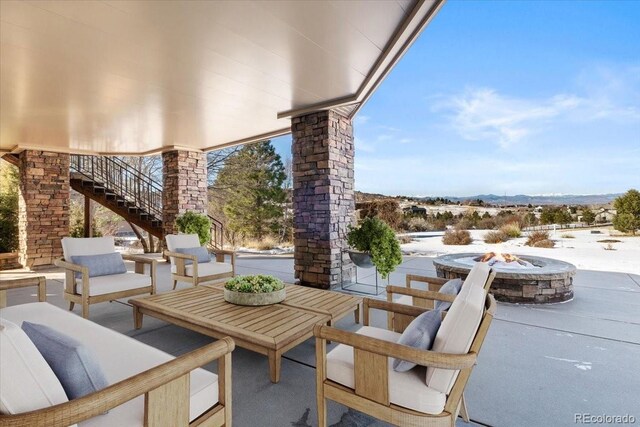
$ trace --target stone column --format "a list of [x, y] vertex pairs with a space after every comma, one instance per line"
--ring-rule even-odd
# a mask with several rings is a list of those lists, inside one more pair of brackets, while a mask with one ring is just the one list
[[339, 285], [341, 281], [349, 281], [355, 271], [347, 256], [342, 256], [342, 249], [347, 247], [346, 240], [347, 227], [354, 223], [355, 204], [354, 185], [354, 153], [353, 130], [351, 120], [333, 110], [316, 112], [292, 118], [294, 241], [294, 254], [295, 276], [302, 285], [325, 288]]
[[162, 153], [163, 165], [163, 227], [165, 235], [177, 232], [175, 225], [176, 217], [188, 211], [207, 213], [207, 170], [206, 153], [191, 151], [175, 150]]
[[53, 264], [54, 259], [63, 257], [61, 238], [69, 234], [70, 172], [70, 159], [68, 154], [57, 153], [32, 150], [25, 150], [19, 154], [20, 195], [19, 200], [19, 258], [22, 265], [29, 268]]

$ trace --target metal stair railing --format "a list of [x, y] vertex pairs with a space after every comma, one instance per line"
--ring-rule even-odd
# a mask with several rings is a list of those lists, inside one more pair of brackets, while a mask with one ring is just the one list
[[[120, 159], [116, 157], [81, 155], [70, 155], [71, 170], [82, 175], [92, 182], [101, 184], [104, 188], [113, 191], [119, 196], [123, 198], [134, 206], [154, 216], [156, 220], [162, 220], [162, 196], [163, 188], [162, 184], [154, 180]], [[216, 248], [222, 248], [224, 243], [224, 226], [220, 221], [209, 215], [212, 226], [211, 233], [211, 245]]]

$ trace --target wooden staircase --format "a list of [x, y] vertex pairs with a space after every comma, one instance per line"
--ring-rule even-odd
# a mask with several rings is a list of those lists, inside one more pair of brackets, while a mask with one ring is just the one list
[[[70, 184], [71, 188], [87, 197], [111, 210], [155, 237], [163, 240], [162, 211], [162, 197], [163, 191], [162, 184], [149, 177], [117, 157], [78, 155], [70, 155]], [[224, 241], [224, 229], [222, 223], [209, 215], [212, 225], [210, 247], [218, 249], [222, 249]], [[5, 154], [3, 158], [18, 167], [18, 157], [13, 154]]]

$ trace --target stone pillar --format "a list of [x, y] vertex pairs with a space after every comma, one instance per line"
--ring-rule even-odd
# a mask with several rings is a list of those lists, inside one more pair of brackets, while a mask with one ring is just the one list
[[206, 214], [208, 205], [207, 198], [207, 170], [206, 153], [191, 151], [175, 150], [162, 153], [163, 165], [163, 227], [165, 236], [178, 231], [174, 226], [176, 217], [188, 211], [193, 211]]
[[302, 285], [325, 288], [339, 285], [341, 281], [350, 281], [355, 270], [348, 257], [342, 255], [342, 249], [347, 247], [346, 239], [347, 227], [355, 222], [354, 167], [354, 153], [353, 130], [351, 120], [333, 110], [316, 112], [292, 118], [294, 241], [294, 254], [295, 276]]
[[22, 265], [29, 268], [52, 264], [55, 259], [63, 256], [61, 238], [69, 234], [70, 172], [70, 158], [68, 154], [57, 153], [32, 150], [25, 150], [19, 154], [20, 195], [19, 200], [19, 258]]

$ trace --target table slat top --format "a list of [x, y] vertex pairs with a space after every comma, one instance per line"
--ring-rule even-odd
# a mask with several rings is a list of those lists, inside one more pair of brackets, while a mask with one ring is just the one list
[[323, 314], [303, 310], [279, 304], [255, 307], [230, 304], [224, 300], [223, 293], [208, 286], [198, 286], [190, 288], [130, 300], [131, 303], [143, 309], [173, 317], [206, 328], [257, 343], [267, 348], [277, 349], [310, 332], [315, 324], [328, 322], [329, 317]]

